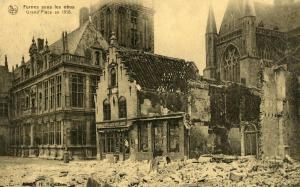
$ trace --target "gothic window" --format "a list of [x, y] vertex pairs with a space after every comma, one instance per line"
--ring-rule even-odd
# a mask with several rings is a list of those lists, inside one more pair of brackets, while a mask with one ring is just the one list
[[96, 133], [97, 135], [96, 129], [96, 125], [95, 121], [92, 121], [90, 127], [90, 133], [91, 141], [91, 145], [95, 145], [96, 143]]
[[102, 36], [104, 36], [104, 18], [103, 14], [101, 14], [100, 25], [100, 31]]
[[86, 145], [86, 127], [84, 121], [73, 121], [73, 124], [71, 130], [71, 144], [74, 145]]
[[57, 121], [59, 122], [55, 122], [55, 144], [57, 145], [61, 145], [61, 121]]
[[0, 117], [7, 117], [8, 115], [8, 107], [7, 103], [0, 103]]
[[144, 46], [147, 50], [149, 48], [148, 43], [148, 21], [146, 17], [144, 20]]
[[72, 94], [71, 92], [72, 97], [71, 99], [72, 107], [74, 107], [83, 108], [84, 100], [84, 86], [85, 88], [84, 76], [80, 74], [72, 74], [71, 80]]
[[118, 102], [119, 114], [119, 118], [126, 118], [127, 116], [127, 110], [126, 101], [125, 97], [121, 97]]
[[47, 110], [48, 108], [48, 81], [45, 81], [44, 84], [44, 109]]
[[131, 43], [132, 47], [136, 47], [137, 45], [138, 40], [137, 36], [138, 38], [137, 22], [138, 15], [136, 11], [132, 11], [131, 14]]
[[104, 120], [103, 118], [104, 122], [106, 120], [111, 120], [111, 108], [110, 104], [108, 100], [105, 100], [103, 103], [103, 116]]
[[239, 61], [240, 55], [237, 48], [232, 45], [230, 45], [226, 50], [224, 54], [224, 77], [226, 81], [240, 82], [240, 69]]
[[110, 79], [111, 78], [110, 84], [111, 83], [110, 85], [111, 87], [115, 87], [117, 84], [117, 76], [115, 68], [114, 67], [111, 71], [110, 75], [111, 75]]
[[55, 105], [55, 78], [51, 78], [50, 81], [50, 109], [53, 109]]
[[121, 9], [120, 7], [118, 11], [119, 15], [119, 19], [118, 32], [118, 39], [120, 42], [120, 44], [123, 44], [123, 33], [125, 26], [125, 11], [126, 11], [122, 6]]
[[96, 65], [100, 65], [100, 60], [101, 56], [99, 51], [96, 51], [95, 54], [96, 59], [95, 63]]
[[43, 138], [43, 145], [47, 145], [48, 143], [48, 125], [47, 124], [43, 124], [42, 130]]
[[54, 145], [55, 130], [55, 128], [53, 127], [55, 127], [53, 122], [50, 123], [49, 132], [49, 143], [50, 145]]
[[61, 94], [62, 88], [62, 83], [61, 85], [62, 79], [61, 75], [59, 75], [55, 78], [57, 78], [56, 87], [56, 97], [57, 95], [56, 100], [57, 107], [61, 107], [61, 98], [62, 92]]

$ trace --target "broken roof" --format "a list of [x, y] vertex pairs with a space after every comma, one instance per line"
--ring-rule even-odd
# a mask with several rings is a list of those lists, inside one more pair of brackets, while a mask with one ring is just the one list
[[187, 81], [189, 80], [196, 79], [198, 74], [198, 70], [193, 62], [187, 62], [182, 59], [172, 58], [160, 55], [133, 50], [126, 49], [126, 50], [123, 49], [118, 51], [122, 61], [128, 69], [129, 75], [143, 88], [154, 90], [167, 91], [185, 91], [187, 87]]
[[[104, 38], [102, 36], [96, 29], [93, 24], [89, 21], [85, 23], [80, 27], [67, 35], [68, 43], [67, 41], [68, 45], [67, 47], [70, 54], [72, 54], [80, 56], [85, 56], [85, 49], [91, 46], [94, 46], [99, 48], [108, 49], [108, 44]], [[63, 53], [63, 45], [62, 38], [49, 46], [49, 48], [52, 53], [59, 54]]]

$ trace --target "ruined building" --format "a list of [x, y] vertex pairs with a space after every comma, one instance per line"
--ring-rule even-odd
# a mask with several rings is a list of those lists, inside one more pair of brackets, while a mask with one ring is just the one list
[[189, 133], [190, 125], [186, 115], [188, 80], [193, 80], [197, 79], [198, 71], [194, 63], [182, 60], [131, 49], [126, 49], [118, 46], [116, 37], [112, 36], [108, 54], [107, 62], [101, 75], [97, 90], [96, 113], [98, 148], [98, 158], [107, 158], [116, 156], [123, 160], [129, 158], [140, 160], [153, 158], [155, 156], [168, 156], [173, 159], [182, 158], [189, 155]]
[[80, 27], [70, 33], [63, 32], [61, 39], [51, 45], [44, 39], [33, 39], [29, 50], [30, 58], [26, 63], [23, 57], [21, 63], [9, 74], [7, 67], [0, 68], [6, 86], [1, 88], [0, 106], [2, 110], [0, 138], [6, 139], [5, 130], [8, 124], [10, 128], [10, 140], [1, 141], [1, 146], [10, 142], [9, 152], [11, 155], [61, 159], [64, 151], [68, 151], [72, 158], [110, 158], [117, 157], [122, 160], [129, 158], [141, 160], [163, 155], [174, 159], [197, 156], [206, 153], [222, 153], [240, 155], [253, 155], [267, 157], [290, 155], [295, 158], [300, 157], [299, 108], [299, 67], [300, 2], [277, 0], [272, 4], [257, 3], [250, 0], [230, 0], [220, 29], [217, 30], [213, 9], [209, 9], [206, 37], [207, 59], [203, 77], [201, 77], [194, 63], [180, 59], [154, 54], [154, 38], [153, 7], [148, 1], [126, 0], [105, 0], [91, 7], [80, 9]]
[[[297, 57], [300, 41], [299, 37], [300, 33], [300, 1], [295, 1], [275, 0], [273, 4], [268, 4], [256, 2], [252, 0], [230, 0], [219, 30], [217, 29], [213, 10], [210, 7], [206, 33], [206, 50], [207, 52], [206, 67], [203, 74], [206, 79], [225, 82], [231, 82], [244, 85], [247, 87], [258, 88], [261, 100], [260, 111], [260, 121], [256, 123], [255, 129], [259, 129], [259, 151], [263, 157], [281, 156], [282, 157], [288, 154], [299, 159], [300, 143], [300, 139], [298, 131], [298, 108], [299, 104], [298, 99], [298, 86], [299, 58]], [[244, 137], [240, 141], [245, 142]]]

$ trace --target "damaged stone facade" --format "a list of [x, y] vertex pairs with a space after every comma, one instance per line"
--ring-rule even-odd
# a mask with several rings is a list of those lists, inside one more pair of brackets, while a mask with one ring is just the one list
[[192, 79], [197, 77], [197, 70], [193, 63], [187, 62], [180, 59], [176, 59], [130, 49], [118, 48], [115, 36], [112, 36], [107, 62], [102, 74], [98, 85], [96, 107], [97, 137], [97, 154], [99, 159], [110, 158], [116, 157], [122, 160], [129, 158], [137, 160], [151, 159], [157, 156], [167, 156], [172, 159], [179, 159], [189, 155], [189, 131], [190, 125], [186, 113], [188, 103], [188, 99], [185, 93], [188, 79]]
[[[278, 157], [283, 158], [286, 154], [299, 159], [299, 133], [297, 125], [298, 123], [298, 85], [297, 77], [299, 73], [299, 69], [300, 21], [299, 17], [300, 3], [297, 1], [288, 1], [278, 0], [271, 4], [262, 3], [251, 0], [238, 1], [230, 0], [226, 9], [220, 29], [217, 29], [213, 10], [210, 6], [207, 24], [206, 37], [206, 67], [204, 71], [204, 78], [210, 81], [221, 81], [227, 84], [229, 82], [241, 84], [249, 88], [249, 90], [257, 90], [254, 95], [258, 96], [261, 100], [258, 112], [256, 106], [255, 112], [249, 106], [249, 102], [245, 101], [246, 104], [240, 104], [239, 108], [235, 108], [236, 112], [244, 110], [246, 115], [251, 114], [256, 118], [250, 118], [243, 119], [243, 113], [240, 113], [240, 121], [235, 115], [228, 117], [221, 116], [214, 118], [225, 122], [223, 126], [228, 127], [228, 124], [238, 127], [240, 132], [241, 139], [241, 155], [254, 151], [253, 141], [257, 143], [256, 149], [257, 155], [263, 158]], [[216, 102], [211, 104], [211, 106], [225, 105], [221, 96], [216, 96]], [[211, 122], [218, 124], [218, 121], [214, 121], [212, 113], [211, 115]], [[250, 151], [248, 147], [253, 147]]]
[[289, 67], [285, 63], [285, 65], [269, 67], [264, 67], [263, 78], [261, 114], [261, 126], [263, 135], [262, 138], [262, 151], [264, 157], [272, 157], [277, 156], [282, 158], [289, 154], [291, 157], [299, 159], [300, 157], [300, 141], [298, 107], [299, 104], [298, 99], [299, 95], [298, 94], [299, 83], [297, 74], [289, 71]]
[[203, 79], [198, 81], [189, 83], [190, 90], [189, 101], [189, 112], [193, 126], [191, 130], [191, 136], [198, 137], [198, 140], [191, 140], [193, 143], [190, 150], [194, 157], [202, 154], [213, 153], [220, 153], [240, 155], [258, 155], [259, 121], [258, 121], [260, 114], [260, 95], [257, 89], [251, 89], [239, 84], [216, 82]]

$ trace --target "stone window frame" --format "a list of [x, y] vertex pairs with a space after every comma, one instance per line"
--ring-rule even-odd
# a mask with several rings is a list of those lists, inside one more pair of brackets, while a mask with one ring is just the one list
[[60, 145], [62, 144], [61, 133], [62, 122], [61, 121], [57, 121], [54, 123], [55, 131], [55, 145]]
[[224, 72], [224, 76], [226, 81], [240, 82], [240, 64], [239, 60], [241, 56], [240, 57], [240, 53], [238, 49], [235, 45], [231, 44], [227, 46], [223, 54], [223, 60]]
[[103, 102], [103, 120], [106, 121], [111, 120], [111, 105], [108, 99], [105, 99]]
[[56, 105], [57, 107], [61, 107], [62, 105], [62, 75], [57, 75], [56, 78]]
[[77, 108], [84, 108], [85, 89], [86, 84], [85, 81], [85, 75], [77, 73], [73, 73], [72, 75], [71, 73], [71, 81], [70, 79], [71, 87], [71, 106]]
[[7, 102], [0, 102], [0, 117], [8, 117], [8, 106]]
[[42, 145], [48, 145], [49, 143], [49, 128], [47, 123], [43, 123], [45, 124], [42, 124], [42, 129], [41, 127], [42, 131]]
[[110, 74], [110, 85], [108, 86], [112, 87], [110, 88], [117, 87], [118, 83], [117, 76], [117, 71], [115, 67], [113, 67], [112, 69], [111, 67]]
[[55, 107], [55, 105], [56, 101], [55, 103], [56, 98], [55, 100], [56, 92], [55, 77], [51, 77], [49, 81], [50, 85], [49, 84], [50, 94], [50, 109], [54, 109]]
[[121, 96], [118, 101], [119, 117], [120, 118], [127, 118], [127, 102], [125, 97]]
[[46, 80], [46, 82], [45, 80], [43, 84], [44, 96], [44, 109], [45, 111], [48, 110], [48, 106], [49, 94], [48, 92], [49, 86], [48, 80]]
[[47, 144], [51, 145], [55, 145], [55, 123], [54, 122], [50, 122], [49, 127], [49, 143]]
[[138, 15], [137, 11], [131, 11], [130, 18], [130, 24], [131, 22], [130, 26], [131, 36], [130, 34], [131, 39], [131, 43], [132, 47], [137, 47], [138, 41]]
[[87, 144], [87, 136], [86, 132], [87, 132], [85, 121], [77, 120], [73, 120], [72, 123], [71, 132], [70, 130], [71, 136], [71, 145], [76, 146], [83, 146]]

